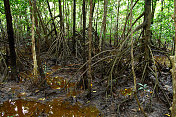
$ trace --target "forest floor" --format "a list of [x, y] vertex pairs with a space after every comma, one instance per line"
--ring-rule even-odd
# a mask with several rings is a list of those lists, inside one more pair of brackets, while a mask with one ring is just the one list
[[[67, 117], [78, 117], [82, 116], [89, 117], [142, 117], [144, 116], [138, 106], [135, 98], [134, 97], [132, 88], [133, 84], [133, 79], [130, 79], [126, 82], [120, 86], [113, 87], [113, 91], [112, 95], [107, 94], [105, 84], [107, 84], [106, 80], [102, 81], [102, 79], [95, 77], [94, 81], [92, 85], [92, 95], [90, 100], [86, 99], [87, 92], [81, 88], [78, 88], [77, 85], [79, 80], [78, 77], [73, 77], [77, 70], [80, 66], [77, 64], [70, 65], [64, 67], [52, 65], [51, 60], [48, 64], [47, 76], [49, 87], [41, 88], [37, 88], [37, 84], [31, 83], [30, 77], [19, 83], [12, 82], [0, 83], [0, 114], [5, 117], [9, 116], [30, 117], [34, 116], [47, 117], [57, 117], [62, 116]], [[170, 98], [172, 98], [171, 92], [172, 92], [171, 74], [167, 71], [168, 72], [162, 72], [159, 78], [160, 87], [158, 88], [159, 92], [153, 92], [154, 85], [152, 82], [148, 83], [146, 87], [141, 88], [143, 90], [139, 90], [137, 94], [142, 107], [149, 117], [166, 117], [170, 116], [169, 106], [167, 102], [170, 102]], [[24, 74], [21, 73], [21, 78], [22, 76], [24, 80]], [[137, 79], [137, 83], [141, 80]], [[78, 75], [82, 74], [80, 72]], [[139, 88], [143, 85], [137, 87]]]

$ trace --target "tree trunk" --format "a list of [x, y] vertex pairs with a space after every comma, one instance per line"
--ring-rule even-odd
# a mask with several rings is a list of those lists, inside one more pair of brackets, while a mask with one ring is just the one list
[[120, 4], [121, 0], [118, 0], [118, 4], [117, 15], [117, 20], [116, 24], [117, 22], [116, 28], [114, 42], [114, 43], [115, 48], [118, 44], [118, 40], [119, 30], [118, 32], [119, 28], [119, 18]]
[[52, 24], [53, 24], [56, 37], [57, 37], [57, 33], [56, 28], [54, 21], [54, 19], [52, 15], [52, 14], [48, 0], [47, 1], [48, 8], [50, 15], [50, 16], [52, 20]]
[[[98, 1], [98, 2], [96, 14], [96, 19], [95, 30], [96, 28], [95, 35], [95, 47], [97, 47], [99, 44], [99, 37], [97, 31], [98, 33], [98, 21], [99, 15], [98, 17], [99, 13], [98, 11], [99, 9], [99, 0]], [[96, 49], [96, 50], [97, 50], [98, 49]]]
[[36, 53], [35, 44], [35, 32], [34, 27], [35, 29], [35, 24], [34, 11], [34, 1], [32, 1], [32, 30], [31, 28], [32, 32], [32, 40], [31, 38], [32, 42], [32, 50], [33, 62], [34, 66], [33, 70], [34, 76], [37, 76], [37, 68], [38, 70], [37, 61]]
[[126, 19], [123, 30], [121, 37], [121, 38], [125, 39], [125, 35], [127, 24], [129, 17], [129, 0], [128, 0], [127, 9]]
[[[176, 63], [176, 48], [175, 46], [175, 50], [174, 61], [172, 63], [173, 68], [172, 69], [172, 77], [173, 91], [173, 101], [172, 105], [171, 112], [172, 117], [176, 117], [176, 69], [175, 71], [176, 65], [175, 67]], [[174, 0], [174, 17], [175, 31], [175, 41], [174, 42], [176, 47], [176, 0]]]
[[59, 0], [59, 8], [60, 20], [60, 29], [62, 32], [64, 27], [63, 20], [62, 11], [61, 0]]
[[162, 33], [162, 24], [163, 12], [163, 8], [164, 10], [163, 5], [164, 0], [161, 0], [161, 8], [160, 21], [161, 22], [160, 26], [160, 30], [159, 33], [160, 31], [158, 40], [159, 48], [161, 47], [161, 43]]
[[38, 9], [36, 5], [34, 6], [35, 8], [34, 7], [35, 11], [36, 12], [37, 12], [38, 17], [40, 21], [41, 25], [42, 28], [45, 36], [45, 41], [47, 45], [48, 49], [50, 45], [50, 43], [47, 35], [47, 31], [46, 28], [47, 30], [46, 26], [45, 26], [43, 21], [39, 10]]
[[66, 36], [69, 36], [69, 19], [68, 21], [69, 17], [69, 12], [68, 1], [67, 4], [65, 2], [65, 11], [66, 25], [66, 31], [65, 29], [66, 33]]
[[106, 22], [107, 12], [107, 8], [108, 0], [104, 0], [104, 23], [103, 36], [102, 46], [102, 50], [104, 50], [106, 37]]
[[156, 7], [156, 4], [157, 0], [152, 0], [152, 11], [151, 18], [152, 16], [151, 20], [151, 24], [153, 24], [154, 16], [155, 11]]
[[109, 44], [112, 45], [111, 41], [113, 40], [111, 39], [112, 33], [112, 11], [111, 14], [111, 22], [110, 27], [111, 25], [110, 31], [110, 35]]
[[63, 30], [65, 36], [65, 29], [64, 25], [65, 13], [64, 15], [65, 11], [65, 7], [64, 6], [67, 4], [64, 2], [67, 2], [63, 0], [62, 4], [63, 2], [63, 6], [62, 9], [63, 7], [62, 11], [62, 18]]
[[76, 37], [75, 33], [76, 35], [75, 31], [77, 30], [75, 30], [76, 20], [76, 0], [74, 0], [73, 3], [73, 32], [72, 45], [73, 52], [75, 55], [76, 51], [76, 47], [75, 49], [76, 42], [75, 35]]
[[17, 82], [19, 81], [19, 80], [17, 76], [17, 72], [16, 59], [15, 45], [14, 40], [14, 33], [12, 23], [12, 19], [10, 7], [9, 0], [4, 0], [4, 4], [6, 17], [7, 29], [8, 39], [9, 43], [10, 55], [10, 59], [11, 75], [11, 79], [9, 80], [13, 80]]
[[[145, 55], [144, 56], [146, 63], [147, 67], [149, 65], [150, 55], [148, 45], [149, 47], [149, 42], [151, 35], [150, 27], [151, 25], [151, 0], [145, 0], [145, 9], [144, 18], [144, 22], [147, 22], [145, 27], [144, 28], [144, 41], [143, 39], [144, 45], [144, 49]], [[148, 69], [146, 69], [145, 76], [148, 77]]]
[[92, 18], [94, 13], [95, 8], [95, 4], [96, 2], [94, 0], [93, 4], [92, 13]]
[[37, 52], [35, 52], [36, 54], [37, 66], [37, 70], [38, 70], [41, 77], [40, 81], [42, 82], [41, 85], [45, 84], [44, 85], [46, 84], [46, 80], [43, 79], [45, 79], [45, 75], [43, 69], [40, 57], [40, 43], [41, 37], [39, 29], [38, 20], [37, 16], [36, 12], [37, 14], [36, 0], [33, 0], [33, 5], [31, 3], [31, 7], [32, 5], [34, 10], [34, 16], [36, 29], [36, 33], [38, 37], [37, 42], [37, 47], [35, 51]]
[[[82, 13], [83, 11], [83, 37], [82, 41], [83, 49], [83, 63], [87, 62], [86, 61], [86, 45], [85, 47], [86, 41], [86, 5], [85, 0], [83, 0]], [[84, 89], [87, 89], [88, 87], [88, 80], [86, 74], [84, 74], [83, 79], [84, 79], [83, 83]], [[85, 71], [86, 70], [86, 66], [82, 69]]]
[[[107, 10], [107, 6], [108, 0], [104, 0], [104, 13], [102, 25], [100, 33], [99, 47], [100, 52], [102, 49], [103, 46], [104, 48], [104, 42], [105, 44], [104, 40], [105, 42], [106, 28], [106, 20]], [[103, 31], [103, 36], [105, 37], [102, 37], [102, 33]]]
[[92, 44], [92, 11], [93, 13], [92, 9], [93, 11], [93, 5], [92, 0], [90, 0], [90, 9], [89, 24], [89, 28], [88, 32], [89, 40], [89, 49], [88, 64], [88, 68], [89, 68], [88, 72], [89, 84], [88, 89], [89, 87], [88, 91], [89, 89], [88, 98], [89, 100], [91, 97], [91, 89], [92, 81], [91, 66], [91, 58]]
[[144, 111], [143, 107], [141, 105], [137, 96], [137, 90], [136, 75], [135, 71], [134, 56], [134, 50], [133, 52], [134, 48], [133, 43], [134, 45], [133, 33], [132, 26], [133, 26], [132, 22], [133, 16], [132, 12], [133, 6], [132, 8], [133, 2], [133, 0], [131, 0], [131, 4], [130, 17], [129, 15], [130, 19], [130, 23], [131, 31], [131, 36], [130, 34], [131, 38], [131, 63], [132, 69], [131, 67], [133, 76], [134, 84], [134, 95], [139, 108], [141, 110], [145, 117], [148, 117]]

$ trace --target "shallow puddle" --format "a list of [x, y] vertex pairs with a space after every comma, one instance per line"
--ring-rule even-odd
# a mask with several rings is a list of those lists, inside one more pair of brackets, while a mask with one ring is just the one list
[[55, 99], [52, 101], [45, 104], [40, 103], [35, 101], [29, 101], [20, 99], [18, 100], [12, 101], [10, 100], [3, 103], [4, 104], [0, 106], [0, 116], [5, 117], [40, 117], [38, 116], [43, 117], [98, 117], [100, 112], [99, 111], [96, 107], [92, 106], [90, 106], [86, 107], [81, 104], [77, 102], [77, 103], [71, 105], [70, 103], [62, 100], [56, 99]]
[[[98, 117], [100, 113], [100, 111], [94, 106], [84, 106], [78, 102], [72, 104], [72, 103], [65, 101], [63, 101], [63, 99], [71, 97], [75, 97], [83, 92], [82, 90], [76, 90], [77, 82], [69, 82], [68, 84], [69, 78], [62, 77], [55, 75], [53, 76], [52, 74], [62, 67], [58, 66], [55, 66], [51, 68], [51, 71], [46, 73], [47, 76], [46, 77], [48, 85], [53, 89], [59, 89], [57, 90], [64, 88], [64, 89], [66, 92], [64, 98], [53, 99], [55, 100], [48, 102], [47, 102], [44, 104], [40, 103], [36, 101], [32, 101], [24, 100], [21, 99], [13, 101], [11, 100], [5, 102], [1, 105], [0, 106], [0, 116], [5, 117], [50, 117]], [[37, 99], [41, 101], [42, 101], [42, 97], [41, 99]], [[23, 73], [21, 77], [25, 76], [23, 75]]]

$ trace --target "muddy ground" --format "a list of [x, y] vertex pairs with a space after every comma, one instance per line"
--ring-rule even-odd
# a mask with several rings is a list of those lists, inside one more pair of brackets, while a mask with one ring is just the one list
[[[113, 93], [108, 95], [105, 84], [107, 84], [106, 80], [102, 81], [97, 75], [94, 80], [92, 84], [92, 96], [90, 100], [86, 99], [87, 91], [77, 87], [78, 81], [81, 80], [77, 77], [73, 77], [80, 65], [71, 65], [63, 67], [59, 66], [50, 65], [47, 71], [48, 82], [49, 86], [44, 88], [37, 88], [37, 86], [31, 82], [30, 75], [26, 76], [21, 73], [21, 77], [22, 81], [20, 83], [10, 82], [5, 82], [0, 84], [0, 112], [1, 116], [20, 116], [29, 117], [27, 116], [54, 117], [59, 116], [70, 117], [74, 116], [75, 117], [83, 116], [90, 117], [142, 117], [144, 116], [138, 106], [135, 98], [133, 92], [133, 78], [127, 80], [129, 81], [120, 86], [118, 85], [113, 87]], [[137, 91], [138, 98], [148, 117], [166, 117], [170, 116], [170, 112], [169, 108], [171, 104], [169, 104], [172, 100], [172, 92], [171, 75], [169, 71], [162, 71], [162, 72], [159, 78], [159, 85], [158, 92], [153, 92], [153, 89], [155, 80], [152, 76], [150, 77], [151, 81], [147, 85], [146, 87]], [[138, 89], [143, 86], [139, 85], [137, 87]], [[137, 82], [141, 82], [140, 81], [137, 77]]]

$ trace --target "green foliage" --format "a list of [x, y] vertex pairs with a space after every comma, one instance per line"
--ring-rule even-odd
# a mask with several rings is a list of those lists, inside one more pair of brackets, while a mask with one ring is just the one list
[[4, 14], [5, 13], [4, 9], [4, 5], [3, 1], [0, 1], [0, 14]]
[[[173, 19], [171, 18], [171, 14], [172, 16], [174, 9], [173, 11], [174, 2], [170, 0], [165, 0], [164, 3], [163, 8], [163, 12], [161, 12], [161, 1], [157, 1], [156, 8], [154, 18], [154, 22], [151, 27], [152, 33], [152, 40], [156, 40], [160, 39], [163, 43], [166, 42], [171, 43], [174, 33]], [[30, 15], [30, 8], [29, 1], [27, 0], [10, 0], [11, 9], [12, 13], [13, 21], [16, 25], [24, 25], [29, 26], [31, 22]], [[107, 29], [106, 34], [110, 36], [110, 29], [111, 31], [111, 38], [114, 38], [114, 36], [116, 32], [117, 18], [118, 0], [108, 0], [106, 28]], [[119, 28], [118, 33], [119, 37], [122, 34], [124, 25], [126, 20], [126, 17], [130, 10], [130, 9], [127, 9], [129, 4], [129, 8], [130, 8], [130, 0], [121, 0], [120, 5], [119, 20], [118, 18]], [[94, 0], [95, 4], [93, 21], [97, 22], [98, 24], [98, 34], [100, 33], [100, 29], [101, 29], [104, 12], [104, 0]], [[69, 30], [72, 28], [73, 22], [72, 15], [73, 11], [72, 7], [73, 3], [73, 0], [66, 0], [68, 1], [64, 1], [64, 3], [67, 7], [63, 13], [64, 17], [64, 22], [68, 24], [70, 29]], [[46, 2], [46, 0], [39, 0], [37, 1], [37, 5], [39, 12], [40, 12], [42, 17], [45, 21], [43, 22], [47, 23], [50, 19], [50, 18]], [[82, 30], [81, 21], [82, 23], [82, 0], [77, 0], [76, 7], [76, 15], [77, 29], [75, 30], [79, 31]], [[133, 9], [133, 23], [144, 11], [144, 0], [140, 0]], [[55, 5], [55, 9], [52, 4], [51, 6], [51, 10], [54, 16], [59, 15], [59, 5], [58, 0], [49, 0], [50, 3]], [[2, 22], [2, 24], [5, 24], [4, 5], [3, 0], [1, 0], [0, 3], [0, 18]], [[88, 27], [89, 15], [89, 0], [86, 0], [86, 3], [87, 25]], [[136, 22], [136, 23], [133, 27], [133, 29], [143, 22], [143, 17]], [[126, 33], [130, 26], [129, 21], [129, 19], [126, 28]], [[60, 21], [59, 17], [55, 19], [56, 25]], [[62, 6], [63, 8], [63, 0], [61, 0]], [[140, 35], [136, 31], [135, 35], [136, 34]], [[66, 21], [66, 16], [68, 16], [68, 18]], [[26, 33], [24, 31], [24, 34], [28, 34]], [[109, 38], [106, 39], [109, 40]]]
[[163, 12], [161, 12], [161, 3], [158, 2], [156, 8], [156, 10], [154, 19], [154, 23], [151, 27], [151, 29], [153, 33], [153, 39], [158, 40], [156, 39], [160, 39], [163, 43], [165, 42], [170, 43], [168, 42], [172, 42], [174, 33], [174, 27], [173, 22], [174, 22], [172, 18], [171, 17], [172, 14], [174, 14], [173, 7], [173, 2], [167, 0], [166, 2], [165, 0], [165, 5], [163, 7]]
[[[143, 90], [143, 91], [147, 90], [148, 87], [147, 84], [144, 84], [144, 85], [140, 83], [137, 84], [140, 85], [140, 89], [139, 87], [138, 90]], [[150, 92], [149, 89], [148, 91]]]

